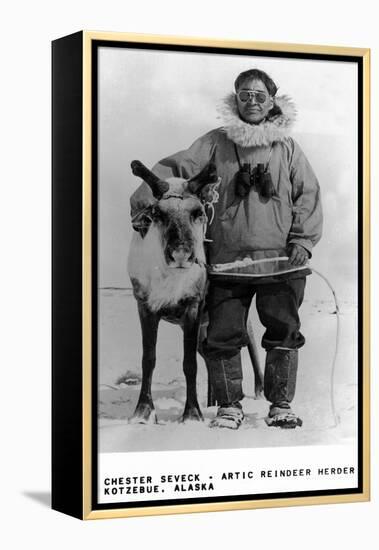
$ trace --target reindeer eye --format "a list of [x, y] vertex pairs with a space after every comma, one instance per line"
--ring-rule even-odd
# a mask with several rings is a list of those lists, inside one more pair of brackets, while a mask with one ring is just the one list
[[204, 214], [202, 208], [198, 207], [194, 209], [193, 209], [191, 213], [191, 218], [195, 221], [202, 217]]

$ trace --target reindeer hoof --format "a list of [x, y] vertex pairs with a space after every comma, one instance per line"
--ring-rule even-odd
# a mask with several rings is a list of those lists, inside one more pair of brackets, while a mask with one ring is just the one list
[[154, 408], [149, 405], [138, 405], [133, 415], [129, 421], [130, 424], [157, 424], [157, 416]]
[[204, 420], [203, 416], [199, 407], [195, 407], [186, 409], [185, 410], [180, 420], [181, 423], [191, 422], [196, 421], [194, 422], [199, 422]]

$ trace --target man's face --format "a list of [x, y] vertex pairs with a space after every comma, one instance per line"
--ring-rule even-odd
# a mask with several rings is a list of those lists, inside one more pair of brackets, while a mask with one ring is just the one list
[[[274, 105], [273, 99], [270, 95], [264, 83], [260, 80], [254, 79], [243, 81], [237, 92], [237, 106], [240, 117], [245, 121], [251, 124], [258, 124], [265, 119], [267, 115]], [[248, 94], [241, 94], [241, 99], [238, 95], [242, 92], [255, 92]]]

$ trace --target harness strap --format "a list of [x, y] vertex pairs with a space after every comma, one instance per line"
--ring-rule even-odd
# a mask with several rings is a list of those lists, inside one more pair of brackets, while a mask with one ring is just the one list
[[235, 142], [233, 143], [236, 156], [238, 164], [240, 169], [242, 169], [242, 166], [240, 158], [238, 151], [237, 145]]
[[[272, 145], [271, 143], [266, 163], [265, 164], [265, 172], [267, 172], [271, 158], [273, 149]], [[239, 167], [241, 169], [242, 169], [242, 165], [240, 157], [238, 150], [237, 144], [235, 142], [234, 145], [234, 149]]]
[[269, 152], [268, 156], [267, 161], [265, 168], [265, 172], [267, 172], [269, 167], [270, 162], [272, 155], [273, 148], [271, 143]]

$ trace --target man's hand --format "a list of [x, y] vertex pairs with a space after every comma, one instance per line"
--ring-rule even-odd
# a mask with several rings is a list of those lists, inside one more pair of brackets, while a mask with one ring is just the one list
[[308, 251], [300, 245], [296, 244], [290, 244], [287, 248], [288, 255], [290, 264], [296, 266], [300, 266], [305, 265], [309, 257]]

